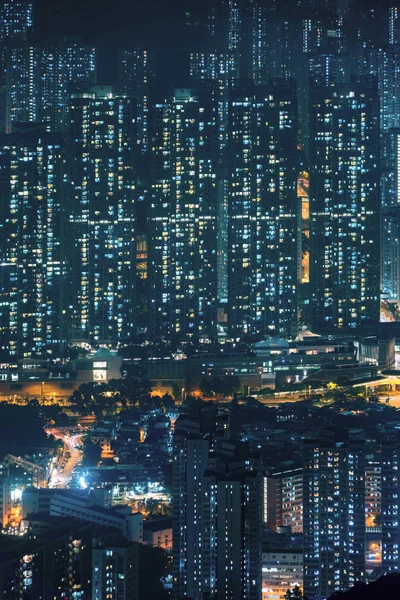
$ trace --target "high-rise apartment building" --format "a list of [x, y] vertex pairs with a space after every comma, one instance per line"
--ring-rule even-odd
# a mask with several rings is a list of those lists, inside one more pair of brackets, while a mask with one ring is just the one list
[[268, 474], [264, 479], [263, 502], [263, 520], [267, 527], [276, 531], [278, 527], [284, 527], [289, 528], [292, 533], [302, 533], [303, 529], [303, 472], [302, 468], [295, 468], [293, 469], [280, 469]]
[[382, 139], [381, 166], [381, 246], [380, 250], [381, 268], [381, 290], [389, 301], [400, 302], [400, 296], [400, 129], [393, 129], [383, 134]]
[[399, 63], [400, 53], [400, 49], [398, 45], [388, 45], [390, 46], [372, 48], [368, 47], [361, 47], [358, 53], [357, 73], [361, 77], [367, 77], [376, 78], [379, 93], [380, 105], [380, 130], [385, 132], [400, 126], [400, 68]]
[[211, 438], [200, 434], [201, 423], [180, 418], [176, 424], [174, 445], [173, 486], [173, 591], [177, 598], [188, 596], [194, 600], [227, 598], [231, 600], [246, 598], [255, 600], [261, 598], [262, 570], [261, 537], [262, 509], [262, 483], [259, 463], [247, 454], [241, 456], [239, 446], [232, 442], [213, 442]]
[[96, 83], [96, 48], [82, 44], [79, 40], [64, 38], [51, 45], [47, 45], [38, 49], [39, 55], [38, 67], [39, 85], [39, 119], [44, 123], [49, 131], [65, 131], [68, 124], [68, 114], [67, 116], [69, 94], [78, 86], [85, 86]]
[[0, 136], [0, 192], [1, 196], [0, 223], [1, 283], [0, 306], [0, 330], [1, 348], [12, 356], [25, 357], [49, 355], [61, 349], [66, 343], [64, 295], [66, 275], [66, 267], [63, 243], [64, 239], [65, 206], [62, 186], [63, 180], [63, 147], [61, 138], [55, 134], [48, 134], [40, 124], [21, 126], [18, 133]]
[[13, 39], [25, 39], [28, 34], [33, 30], [33, 1], [15, 0], [6, 0], [2, 5], [0, 11], [0, 42], [7, 41]]
[[400, 41], [400, 9], [397, 5], [389, 8], [389, 44], [398, 44]]
[[296, 289], [297, 283], [297, 248], [298, 226], [297, 179], [297, 109], [295, 86], [274, 79], [273, 85], [266, 87], [236, 87], [231, 90], [228, 113], [228, 305], [228, 326], [231, 334], [237, 337], [248, 334], [264, 335], [274, 332], [289, 336], [295, 332], [297, 323]]
[[183, 336], [213, 336], [216, 331], [217, 303], [217, 248], [218, 226], [217, 203], [218, 187], [216, 177], [218, 138], [215, 104], [211, 100], [193, 96], [191, 90], [176, 90], [174, 99], [155, 105], [155, 133], [152, 152], [152, 194], [149, 215], [149, 270], [150, 292], [150, 331], [152, 336], [174, 335]]
[[235, 60], [233, 54], [225, 53], [209, 53], [199, 52], [190, 54], [190, 75], [193, 80], [196, 81], [208, 80], [220, 82], [220, 86], [226, 87], [228, 81], [235, 76]]
[[225, 459], [208, 470], [205, 474], [205, 503], [203, 515], [203, 556], [202, 589], [204, 596], [217, 599], [226, 598], [230, 600], [242, 599], [257, 600], [261, 597], [262, 578], [261, 525], [262, 506], [261, 495], [261, 473], [248, 470], [245, 463], [229, 464], [229, 460]]
[[337, 442], [332, 439], [318, 441], [308, 440], [304, 442], [303, 453], [303, 533], [304, 555], [304, 593], [311, 600], [322, 600], [339, 590], [346, 590], [365, 577], [365, 448], [361, 442]]
[[311, 91], [310, 114], [310, 305], [311, 325], [315, 327], [352, 328], [379, 321], [379, 228], [380, 178], [379, 102], [377, 89], [372, 85], [353, 83], [324, 88], [315, 88]]
[[138, 578], [139, 564], [139, 544], [127, 541], [124, 537], [118, 534], [108, 534], [94, 539], [92, 555], [92, 600], [138, 600], [139, 596]]
[[258, 2], [255, 2], [251, 8], [251, 25], [252, 47], [251, 70], [251, 75], [255, 84], [264, 85], [268, 83], [269, 76], [268, 61], [268, 45], [267, 12], [265, 7]]
[[0, 126], [3, 132], [12, 133], [12, 124], [20, 122], [36, 122], [40, 120], [39, 114], [40, 100], [39, 72], [38, 67], [40, 60], [38, 48], [30, 43], [21, 41], [11, 42], [0, 49], [1, 66], [0, 75], [0, 90], [2, 102], [0, 117]]
[[366, 459], [365, 488], [365, 512], [366, 534], [366, 569], [367, 577], [376, 572], [376, 569], [381, 567], [382, 559], [382, 535], [381, 518], [382, 468], [382, 453], [376, 452], [377, 453], [367, 454]]
[[26, 537], [17, 540], [5, 535], [0, 535], [0, 597], [9, 600], [17, 600], [22, 597], [28, 599], [53, 597], [87, 598], [91, 590], [91, 584], [92, 532], [91, 527], [71, 519], [62, 520], [58, 519], [44, 518], [42, 513], [42, 518], [30, 523], [31, 528]]
[[[215, 336], [218, 328], [217, 306], [225, 301], [224, 317], [231, 335], [279, 333], [290, 335], [295, 331], [297, 319], [296, 305], [298, 216], [297, 189], [297, 114], [294, 86], [276, 81], [268, 88], [248, 86], [231, 88], [226, 108], [210, 97], [204, 101], [201, 92], [196, 99], [188, 90], [177, 91], [174, 100], [156, 106], [153, 170], [154, 178], [150, 215], [149, 264], [152, 336], [164, 335], [169, 332], [197, 336]], [[220, 160], [222, 148], [226, 150], [227, 164], [221, 165]], [[227, 115], [227, 125], [222, 124], [224, 109]]]
[[146, 50], [136, 48], [121, 50], [118, 55], [118, 64], [117, 68], [118, 78], [118, 90], [124, 96], [134, 98], [137, 106], [137, 124], [138, 140], [142, 152], [147, 151], [148, 147], [149, 107], [149, 77], [148, 54]]
[[381, 565], [382, 573], [386, 573], [400, 570], [400, 531], [399, 527], [400, 509], [400, 480], [398, 475], [400, 466], [400, 449], [398, 443], [392, 441], [388, 441], [382, 444], [381, 457], [381, 522], [382, 532], [381, 555]]
[[231, 76], [235, 78], [252, 78], [256, 84], [266, 84], [269, 76], [268, 69], [268, 26], [267, 9], [264, 3], [257, 0], [250, 3], [240, 0], [215, 0], [212, 4], [212, 8], [209, 20], [210, 53], [217, 55], [224, 53], [231, 57]]
[[358, 70], [360, 74], [375, 77], [378, 85], [380, 105], [381, 158], [380, 171], [381, 218], [380, 222], [381, 230], [381, 290], [386, 300], [397, 302], [399, 297], [399, 225], [398, 202], [398, 135], [400, 124], [400, 70], [399, 66], [400, 50], [398, 44], [392, 43], [387, 46], [373, 48], [365, 46], [358, 51]]
[[209, 440], [201, 438], [198, 434], [190, 435], [179, 431], [179, 424], [174, 440], [173, 489], [173, 583], [174, 594], [179, 598], [186, 595], [194, 600], [200, 600], [203, 581], [203, 561], [202, 557], [206, 542], [202, 534], [203, 525], [202, 518], [205, 505], [204, 473], [207, 469], [210, 446]]
[[84, 45], [77, 40], [65, 38], [44, 46], [36, 45], [23, 41], [9, 41], [0, 50], [1, 69], [0, 78], [0, 90], [2, 101], [0, 127], [8, 133], [12, 131], [13, 124], [19, 122], [44, 122], [49, 132], [64, 131], [67, 117], [68, 99], [71, 88], [79, 85], [96, 83], [96, 51], [94, 47]]
[[118, 95], [109, 87], [94, 86], [86, 92], [72, 94], [69, 107], [70, 123], [67, 139], [67, 181], [66, 186], [69, 210], [70, 270], [70, 291], [68, 311], [71, 326], [70, 337], [87, 339], [97, 342], [104, 340], [116, 342], [123, 337], [128, 339], [135, 333], [134, 314], [134, 287], [136, 268], [135, 212], [136, 188], [135, 178], [136, 126], [136, 116], [131, 98]]
[[268, 57], [269, 63], [269, 70], [270, 76], [277, 78], [291, 79], [295, 77], [297, 73], [295, 68], [296, 58], [301, 58], [302, 52], [302, 29], [297, 22], [285, 16], [277, 15], [268, 22], [268, 37], [270, 41]]

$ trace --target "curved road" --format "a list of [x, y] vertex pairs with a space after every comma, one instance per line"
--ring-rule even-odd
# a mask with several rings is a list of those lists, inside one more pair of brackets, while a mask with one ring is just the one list
[[73, 434], [71, 435], [69, 430], [64, 430], [62, 427], [57, 429], [48, 429], [47, 432], [53, 435], [56, 439], [60, 439], [64, 442], [65, 452], [70, 451], [71, 457], [67, 461], [63, 472], [59, 472], [59, 470], [55, 469], [51, 478], [49, 487], [65, 488], [70, 481], [74, 469], [81, 455], [81, 453], [77, 447], [81, 439], [85, 434]]

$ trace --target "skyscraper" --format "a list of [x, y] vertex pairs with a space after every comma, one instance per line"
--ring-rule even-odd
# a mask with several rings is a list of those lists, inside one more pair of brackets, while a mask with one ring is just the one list
[[94, 541], [92, 555], [92, 598], [96, 600], [138, 600], [139, 596], [138, 576], [139, 562], [139, 544], [127, 541], [122, 535], [116, 534], [109, 534], [95, 538]]
[[10, 133], [14, 122], [45, 122], [48, 132], [64, 131], [68, 97], [72, 87], [81, 84], [96, 84], [96, 49], [72, 39], [60, 39], [51, 44], [42, 46], [22, 41], [8, 42], [0, 51], [1, 63], [0, 86], [3, 102], [0, 125], [4, 131]]
[[262, 577], [261, 526], [261, 472], [247, 470], [245, 463], [230, 464], [228, 459], [223, 460], [205, 473], [205, 492], [203, 522], [204, 529], [202, 554], [203, 558], [202, 585], [204, 596], [218, 599], [226, 598], [230, 600], [242, 599], [257, 600], [261, 597]]
[[398, 6], [394, 6], [389, 8], [389, 44], [398, 44], [400, 41], [400, 10]]
[[312, 327], [353, 328], [379, 320], [379, 203], [380, 187], [379, 176], [380, 154], [379, 131], [379, 101], [376, 87], [353, 83], [326, 88], [314, 88], [311, 92], [310, 115], [310, 285], [311, 323]]
[[239, 445], [229, 441], [217, 442], [199, 433], [202, 425], [182, 416], [177, 423], [174, 442], [173, 489], [173, 561], [174, 595], [178, 598], [186, 596], [198, 600], [205, 598], [236, 600], [245, 598], [257, 600], [261, 597], [262, 567], [261, 538], [262, 508], [262, 485], [259, 461]]
[[66, 342], [64, 296], [66, 272], [65, 256], [63, 247], [64, 237], [65, 208], [62, 185], [63, 179], [63, 154], [62, 141], [58, 135], [48, 134], [39, 124], [20, 126], [20, 132], [2, 136], [0, 141], [1, 203], [0, 239], [1, 267], [0, 328], [1, 349], [17, 357], [45, 356], [60, 350]]
[[214, 0], [209, 20], [210, 50], [212, 54], [228, 53], [231, 58], [232, 70], [232, 77], [239, 78], [252, 78], [256, 84], [266, 84], [268, 80], [268, 56], [267, 9], [263, 3], [258, 0], [250, 2], [239, 0]]
[[195, 600], [199, 600], [203, 583], [203, 546], [206, 542], [202, 535], [203, 522], [202, 515], [205, 507], [204, 474], [207, 468], [210, 445], [209, 440], [201, 438], [199, 429], [191, 434], [179, 430], [179, 422], [174, 438], [173, 491], [173, 587], [174, 593], [179, 599], [185, 595]]
[[91, 590], [90, 581], [91, 577], [92, 531], [90, 525], [83, 524], [73, 519], [47, 519], [31, 524], [31, 530], [27, 536], [17, 540], [1, 535], [0, 548], [0, 596], [9, 600], [15, 600], [19, 597], [23, 596], [27, 598], [56, 597], [67, 597], [76, 598], [89, 597]]
[[39, 82], [39, 107], [38, 112], [40, 120], [45, 123], [48, 131], [65, 131], [68, 121], [68, 98], [74, 87], [96, 83], [96, 48], [82, 44], [79, 40], [65, 38], [57, 40], [54, 44], [47, 45], [39, 48], [38, 72]]
[[135, 209], [136, 194], [135, 171], [135, 154], [137, 146], [136, 129], [136, 119], [132, 98], [116, 95], [110, 87], [93, 86], [87, 92], [71, 94], [70, 103], [70, 126], [67, 139], [68, 158], [66, 187], [69, 201], [70, 277], [71, 282], [68, 313], [72, 327], [69, 335], [73, 338], [82, 338], [97, 342], [104, 340], [116, 342], [122, 338], [130, 338], [135, 332], [134, 285], [136, 266]]
[[382, 444], [381, 462], [381, 511], [382, 533], [382, 572], [386, 573], [400, 570], [400, 532], [399, 528], [400, 506], [399, 496], [400, 490], [399, 470], [400, 462], [400, 449], [398, 444], [394, 441], [388, 441]]
[[256, 1], [251, 8], [252, 12], [251, 16], [252, 27], [251, 25], [252, 43], [252, 54], [251, 75], [254, 82], [259, 85], [264, 85], [268, 83], [269, 74], [268, 65], [268, 41], [266, 8]]
[[228, 248], [228, 324], [231, 334], [238, 337], [247, 334], [264, 335], [274, 332], [289, 336], [295, 332], [297, 323], [297, 308], [296, 304], [298, 216], [297, 193], [297, 109], [295, 86], [275, 79], [271, 87], [238, 87], [231, 90], [229, 102], [228, 141]]
[[380, 104], [381, 160], [380, 168], [381, 182], [380, 192], [381, 200], [381, 289], [385, 297], [391, 301], [398, 301], [399, 295], [399, 263], [400, 243], [399, 239], [398, 184], [398, 133], [400, 125], [400, 69], [399, 65], [400, 51], [399, 46], [394, 43], [387, 46], [374, 48], [366, 47], [359, 50], [358, 70], [360, 74], [375, 77], [378, 85]]
[[380, 101], [380, 125], [381, 131], [386, 131], [400, 126], [400, 68], [399, 64], [400, 54], [400, 49], [398, 45], [391, 45], [387, 47], [370, 48], [368, 47], [360, 49], [358, 55], [358, 73], [360, 77], [369, 76], [375, 77], [377, 81]]
[[13, 124], [20, 122], [40, 122], [40, 93], [38, 65], [40, 61], [38, 48], [28, 42], [20, 41], [5, 45], [0, 50], [1, 62], [1, 82], [0, 89], [2, 100], [0, 126], [4, 132], [11, 133]]
[[152, 152], [152, 194], [149, 218], [150, 329], [152, 336], [211, 336], [216, 334], [217, 256], [217, 185], [216, 178], [218, 135], [215, 104], [212, 99], [193, 96], [191, 90], [175, 90], [174, 99], [155, 105], [155, 136]]
[[381, 186], [381, 290], [388, 299], [396, 302], [400, 302], [400, 129], [394, 129], [385, 133], [382, 137]]
[[190, 76], [195, 81], [211, 80], [220, 82], [220, 85], [226, 87], [229, 80], [235, 76], [235, 59], [233, 54], [227, 53], [205, 53], [200, 52], [190, 54]]
[[365, 579], [365, 451], [362, 443], [342, 442], [330, 439], [321, 441], [306, 440], [303, 449], [303, 534], [304, 556], [304, 594], [311, 600], [321, 600], [328, 597], [335, 591], [348, 589], [357, 581]]
[[118, 55], [118, 64], [117, 68], [118, 78], [118, 89], [121, 94], [127, 97], [134, 98], [137, 105], [137, 121], [138, 139], [142, 151], [148, 150], [148, 134], [149, 90], [149, 77], [148, 54], [146, 50], [137, 48], [121, 50]]
[[6, 0], [2, 5], [0, 12], [0, 42], [13, 39], [25, 39], [29, 32], [33, 30], [33, 1], [15, 0]]

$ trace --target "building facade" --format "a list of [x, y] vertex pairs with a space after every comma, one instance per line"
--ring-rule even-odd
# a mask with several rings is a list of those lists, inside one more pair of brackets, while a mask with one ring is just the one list
[[152, 193], [149, 220], [149, 272], [150, 304], [150, 336], [155, 337], [169, 336], [208, 337], [216, 334], [217, 306], [217, 183], [216, 178], [217, 142], [216, 109], [210, 101], [204, 102], [186, 90], [176, 90], [173, 100], [155, 105], [155, 134], [152, 165]]
[[322, 600], [339, 590], [347, 590], [357, 582], [365, 579], [365, 450], [362, 443], [306, 440], [303, 447], [303, 497], [304, 593], [311, 600]]
[[94, 539], [92, 562], [92, 600], [138, 600], [139, 596], [138, 574], [139, 570], [139, 545], [133, 542], [129, 542], [121, 536], [116, 534], [112, 535], [105, 535]]
[[187, 596], [196, 600], [201, 600], [205, 597], [216, 600], [224, 598], [231, 600], [251, 599], [257, 600], [261, 597], [262, 579], [261, 527], [262, 523], [262, 480], [258, 462], [248, 457], [241, 457], [239, 447], [233, 442], [220, 442], [214, 445], [207, 435], [200, 435], [201, 424], [193, 421], [181, 419], [176, 424], [174, 441], [173, 490], [173, 596], [179, 598]]
[[135, 333], [134, 300], [136, 260], [136, 195], [135, 161], [136, 141], [136, 118], [132, 99], [115, 94], [111, 87], [93, 86], [86, 92], [72, 94], [70, 100], [70, 124], [67, 136], [67, 148], [68, 152], [66, 192], [69, 204], [69, 215], [68, 232], [71, 244], [69, 248], [70, 272], [70, 293], [68, 311], [70, 327], [69, 338], [96, 341], [106, 340], [115, 343], [123, 337], [128, 339]]
[[303, 587], [303, 554], [301, 549], [292, 548], [282, 549], [273, 549], [263, 550], [262, 559], [262, 600], [281, 600], [286, 594], [288, 589], [293, 590], [297, 585], [301, 590]]
[[325, 88], [315, 88], [311, 89], [310, 114], [310, 319], [312, 327], [345, 328], [353, 329], [362, 325], [379, 322], [379, 247], [380, 243], [379, 230], [380, 183], [379, 178], [380, 153], [379, 132], [379, 106], [378, 93], [376, 87], [354, 83]]
[[290, 336], [297, 330], [297, 305], [296, 301], [297, 273], [298, 204], [297, 199], [297, 110], [295, 86], [276, 80], [271, 87], [232, 88], [229, 103], [228, 139], [229, 172], [228, 189], [228, 328], [232, 336], [251, 335], [266, 335], [273, 332]]
[[64, 251], [64, 234], [65, 212], [63, 189], [63, 142], [57, 134], [47, 134], [40, 124], [20, 127], [20, 132], [1, 136], [0, 147], [1, 193], [2, 198], [1, 219], [1, 285], [0, 316], [1, 348], [12, 356], [24, 358], [50, 355], [60, 350], [66, 343], [65, 318], [65, 292], [67, 270]]

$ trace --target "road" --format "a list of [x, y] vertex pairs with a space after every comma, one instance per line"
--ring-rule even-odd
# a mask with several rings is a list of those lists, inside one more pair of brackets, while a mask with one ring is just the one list
[[81, 453], [77, 447], [80, 443], [81, 439], [85, 434], [72, 434], [67, 430], [61, 428], [57, 429], [49, 429], [46, 431], [57, 439], [61, 439], [64, 443], [65, 447], [65, 452], [69, 451], [71, 455], [66, 464], [63, 471], [54, 470], [49, 486], [52, 487], [65, 488], [68, 484], [70, 482], [73, 471], [81, 455]]
[[400, 394], [396, 393], [388, 392], [389, 393], [385, 393], [385, 395], [380, 397], [380, 401], [386, 404], [386, 398], [389, 397], [390, 399], [389, 406], [392, 406], [396, 408], [400, 408]]

